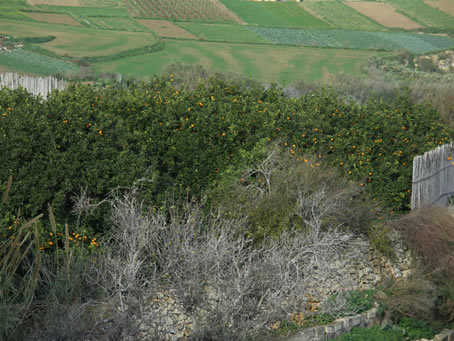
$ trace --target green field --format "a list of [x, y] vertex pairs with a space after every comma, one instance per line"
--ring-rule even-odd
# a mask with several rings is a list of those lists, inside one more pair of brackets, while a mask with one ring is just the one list
[[443, 29], [454, 29], [454, 17], [453, 17], [446, 13], [429, 5], [425, 4], [423, 0], [387, 0], [387, 2], [400, 11], [417, 22], [425, 26], [438, 28]]
[[302, 6], [310, 11], [315, 13], [320, 16], [334, 27], [352, 30], [362, 30], [369, 31], [386, 30], [386, 28], [371, 20], [365, 16], [338, 1], [303, 1]]
[[93, 64], [96, 70], [102, 72], [117, 72], [139, 76], [149, 76], [160, 74], [167, 65], [174, 63], [199, 64], [214, 71], [238, 73], [253, 79], [269, 82], [276, 82], [282, 84], [287, 84], [300, 79], [312, 80], [325, 79], [331, 75], [344, 72], [350, 74], [361, 75], [361, 66], [375, 52], [331, 49], [302, 48], [281, 46], [277, 49], [273, 46], [226, 43], [218, 43], [168, 40], [165, 50], [152, 54], [126, 58], [111, 62]]
[[405, 50], [416, 54], [420, 54], [453, 48], [454, 46], [454, 39], [447, 37], [438, 35], [420, 34], [415, 34], [403, 32], [372, 32], [325, 29], [294, 29], [274, 28], [258, 27], [250, 26], [248, 29], [256, 33], [266, 39], [277, 44], [300, 45], [304, 46], [357, 49], [399, 51]]
[[287, 27], [330, 27], [330, 25], [310, 14], [303, 9], [296, 3], [289, 2], [283, 3], [277, 3], [253, 2], [246, 0], [221, 0], [222, 3], [228, 8], [237, 14], [246, 22], [251, 25]]
[[72, 63], [58, 59], [28, 51], [22, 49], [18, 49], [11, 52], [0, 52], [0, 66], [6, 70], [3, 71], [13, 71], [41, 75], [53, 75], [57, 73], [62, 75], [77, 74], [79, 73], [79, 67]]
[[60, 55], [66, 55], [74, 57], [97, 56], [111, 55], [119, 52], [150, 45], [155, 42], [155, 37], [152, 33], [140, 32], [128, 32], [105, 30], [93, 29], [81, 27], [33, 22], [20, 22], [16, 20], [1, 19], [0, 24], [0, 33], [21, 37], [40, 36], [56, 36], [56, 40], [40, 45], [44, 48]]
[[149, 32], [150, 30], [142, 25], [133, 18], [113, 17], [93, 17], [79, 17], [78, 21], [87, 26], [92, 28], [109, 29], [132, 32]]
[[245, 26], [233, 24], [210, 24], [190, 22], [181, 22], [177, 24], [201, 39], [205, 40], [218, 41], [239, 42], [262, 43], [268, 43], [269, 41], [260, 37], [260, 36], [255, 33], [248, 30]]

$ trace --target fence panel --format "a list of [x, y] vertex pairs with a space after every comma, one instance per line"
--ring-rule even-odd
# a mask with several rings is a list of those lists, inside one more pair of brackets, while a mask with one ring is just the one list
[[444, 206], [448, 205], [449, 198], [454, 194], [454, 145], [451, 143], [439, 147], [414, 158], [413, 163], [413, 171], [411, 208], [413, 209], [434, 204], [439, 204]]
[[0, 88], [5, 87], [12, 89], [17, 89], [19, 86], [25, 89], [29, 92], [35, 95], [39, 95], [46, 99], [49, 94], [55, 89], [62, 90], [65, 88], [66, 84], [64, 81], [51, 76], [47, 77], [34, 77], [22, 75], [15, 73], [0, 73]]

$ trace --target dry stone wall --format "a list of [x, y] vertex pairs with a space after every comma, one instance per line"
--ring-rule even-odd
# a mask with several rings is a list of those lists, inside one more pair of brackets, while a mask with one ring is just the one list
[[[350, 242], [348, 253], [354, 254], [354, 257], [339, 257], [331, 261], [329, 265], [329, 272], [325, 269], [315, 270], [308, 277], [307, 294], [308, 301], [305, 308], [307, 312], [316, 309], [321, 302], [328, 297], [341, 291], [370, 289], [375, 287], [382, 278], [389, 276], [399, 278], [408, 276], [414, 266], [414, 261], [410, 252], [404, 244], [396, 231], [391, 234], [391, 241], [395, 256], [393, 260], [386, 257], [377, 250], [371, 247], [367, 239], [363, 237], [359, 237]], [[164, 340], [169, 341], [186, 340], [195, 327], [195, 322], [176, 295], [175, 291], [169, 290], [161, 290], [146, 299], [144, 311], [141, 318], [137, 319], [137, 325], [140, 332], [133, 338], [139, 340]], [[376, 309], [350, 318], [338, 320], [332, 325], [317, 327], [316, 334], [336, 335], [341, 331], [347, 331], [356, 326], [370, 326], [376, 322]], [[297, 312], [288, 316], [292, 320], [305, 313]]]

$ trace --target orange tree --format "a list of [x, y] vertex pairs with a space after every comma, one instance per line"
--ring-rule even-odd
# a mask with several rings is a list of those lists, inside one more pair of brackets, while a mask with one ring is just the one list
[[[372, 99], [363, 106], [343, 99], [332, 90], [326, 89], [295, 99], [286, 98], [279, 87], [266, 88], [257, 84], [224, 81], [215, 78], [191, 91], [173, 87], [173, 78], [159, 78], [151, 82], [134, 85], [126, 89], [112, 88], [98, 88], [87, 85], [74, 85], [63, 91], [54, 93], [45, 101], [41, 101], [21, 90], [0, 90], [0, 128], [2, 164], [0, 164], [0, 184], [5, 184], [11, 174], [14, 178], [8, 205], [15, 208], [22, 207], [25, 217], [46, 211], [46, 204], [51, 202], [60, 223], [73, 219], [69, 215], [74, 205], [72, 198], [83, 187], [94, 202], [104, 199], [116, 186], [129, 186], [136, 180], [145, 178], [144, 199], [151, 205], [160, 204], [168, 194], [197, 196], [230, 170], [245, 167], [246, 156], [260, 142], [279, 141], [292, 155], [313, 154], [328, 165], [338, 168], [354, 179], [360, 179], [362, 186], [391, 210], [408, 210], [411, 181], [411, 165], [413, 157], [449, 140], [451, 135], [441, 124], [437, 113], [430, 107], [413, 104], [405, 92], [393, 102], [387, 103]], [[107, 224], [105, 211], [101, 210], [86, 222], [102, 230]]]

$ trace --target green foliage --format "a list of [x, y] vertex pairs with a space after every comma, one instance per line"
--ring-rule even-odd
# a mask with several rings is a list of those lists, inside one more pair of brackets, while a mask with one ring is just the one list
[[382, 224], [376, 223], [369, 226], [368, 233], [368, 238], [373, 248], [380, 251], [384, 255], [390, 258], [392, 258], [395, 256], [392, 248], [391, 243], [389, 236], [390, 230], [389, 226]]
[[407, 335], [411, 340], [424, 338], [427, 339], [431, 339], [442, 330], [435, 330], [434, 327], [423, 321], [411, 318], [405, 316], [400, 319], [398, 324], [400, 328], [404, 329]]
[[403, 341], [407, 339], [400, 330], [395, 330], [391, 329], [387, 330], [383, 330], [378, 327], [373, 327], [371, 328], [354, 328], [351, 332], [340, 337], [335, 339], [339, 341], [362, 341], [366, 340], [375, 341]]
[[[130, 185], [138, 179], [148, 178], [146, 195], [150, 204], [159, 202], [169, 193], [199, 196], [203, 190], [213, 186], [230, 172], [247, 167], [251, 158], [247, 157], [259, 143], [278, 141], [291, 155], [302, 160], [302, 154], [316, 154], [313, 166], [322, 160], [325, 166], [334, 167], [355, 181], [360, 180], [361, 186], [390, 210], [405, 211], [409, 205], [411, 182], [411, 164], [413, 157], [448, 141], [450, 134], [441, 124], [435, 111], [427, 106], [414, 105], [405, 93], [389, 104], [371, 100], [364, 105], [346, 102], [328, 88], [296, 99], [287, 99], [278, 87], [266, 88], [253, 84], [243, 84], [213, 79], [191, 92], [173, 88], [173, 78], [155, 80], [147, 84], [138, 84], [126, 89], [99, 89], [84, 85], [71, 86], [67, 90], [55, 93], [43, 102], [21, 90], [0, 90], [0, 127], [2, 164], [0, 168], [0, 182], [5, 183], [11, 174], [15, 177], [9, 202], [13, 208], [22, 207], [25, 216], [30, 216], [47, 211], [47, 203], [51, 203], [58, 217], [65, 220], [74, 204], [71, 198], [83, 188], [94, 202], [104, 199], [113, 188]], [[279, 220], [280, 211], [264, 209], [260, 217]], [[100, 213], [90, 217], [92, 223], [101, 217]]]
[[435, 35], [427, 35], [398, 32], [370, 32], [343, 30], [323, 29], [298, 29], [259, 27], [249, 26], [249, 30], [274, 43], [281, 44], [310, 46], [319, 47], [363, 49], [388, 50], [395, 51], [407, 50], [413, 53], [426, 53], [450, 48], [454, 46], [454, 40], [448, 37]]

